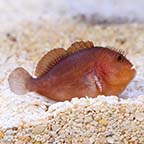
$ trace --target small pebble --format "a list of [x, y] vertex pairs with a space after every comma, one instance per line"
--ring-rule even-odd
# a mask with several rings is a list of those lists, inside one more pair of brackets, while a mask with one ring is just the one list
[[108, 137], [107, 140], [108, 143], [110, 144], [114, 144], [114, 138], [112, 137]]
[[39, 125], [37, 126], [32, 129], [32, 133], [35, 134], [39, 134], [43, 132], [44, 131], [46, 127], [43, 125]]
[[0, 139], [4, 137], [4, 134], [1, 130], [0, 133]]
[[136, 114], [135, 118], [139, 121], [144, 121], [144, 113], [138, 113], [140, 114]]
[[102, 119], [98, 122], [101, 124], [106, 126], [108, 123], [108, 121], [104, 119]]

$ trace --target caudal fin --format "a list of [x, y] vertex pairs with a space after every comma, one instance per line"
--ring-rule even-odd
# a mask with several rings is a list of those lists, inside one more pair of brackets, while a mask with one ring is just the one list
[[20, 68], [17, 68], [13, 71], [12, 72], [9, 77], [8, 80], [11, 91], [13, 91], [15, 94], [22, 95], [28, 92], [29, 91], [28, 88], [28, 84], [31, 78], [30, 74], [23, 68], [19, 67]]

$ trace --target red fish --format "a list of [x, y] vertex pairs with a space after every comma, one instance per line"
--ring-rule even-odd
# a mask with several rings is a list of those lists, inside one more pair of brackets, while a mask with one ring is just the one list
[[10, 75], [8, 80], [9, 82], [10, 88], [14, 93], [22, 95], [29, 91], [31, 92], [33, 91], [38, 93], [48, 98], [58, 101], [70, 100], [74, 97], [78, 97], [78, 98], [86, 96], [93, 97], [93, 98], [99, 95], [119, 95], [126, 87], [129, 83], [134, 77], [136, 73], [136, 71], [132, 63], [119, 51], [104, 47], [94, 46], [92, 42], [88, 41], [85, 42], [81, 41], [80, 42], [76, 42], [71, 45], [67, 50], [60, 48], [52, 50], [42, 57], [37, 66], [35, 74], [37, 78], [33, 78], [25, 69], [20, 67], [15, 69]]

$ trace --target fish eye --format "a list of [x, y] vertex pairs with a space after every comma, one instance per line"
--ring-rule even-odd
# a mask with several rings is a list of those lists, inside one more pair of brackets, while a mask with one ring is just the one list
[[122, 62], [124, 61], [124, 56], [120, 55], [117, 56], [117, 61]]

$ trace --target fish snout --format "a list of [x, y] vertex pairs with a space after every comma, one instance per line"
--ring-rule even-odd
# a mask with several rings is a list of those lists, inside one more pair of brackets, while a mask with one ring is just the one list
[[131, 66], [131, 70], [136, 70], [136, 68], [134, 64]]
[[136, 68], [134, 64], [131, 66], [131, 70], [133, 74], [133, 77], [135, 77], [136, 73]]

